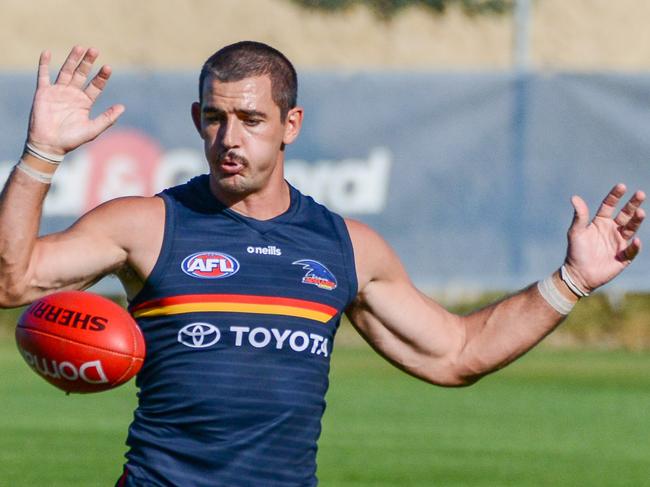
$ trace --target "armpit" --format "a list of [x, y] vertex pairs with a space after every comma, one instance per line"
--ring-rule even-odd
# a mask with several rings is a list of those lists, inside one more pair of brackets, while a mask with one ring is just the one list
[[129, 300], [135, 297], [143, 287], [144, 281], [132, 267], [126, 264], [113, 273], [117, 277], [118, 277], [126, 293]]

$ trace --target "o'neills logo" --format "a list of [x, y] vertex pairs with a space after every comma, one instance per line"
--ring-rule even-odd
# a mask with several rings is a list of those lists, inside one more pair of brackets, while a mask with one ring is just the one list
[[275, 256], [282, 256], [282, 250], [278, 247], [274, 245], [270, 245], [265, 247], [253, 246], [247, 246], [247, 253], [252, 254], [270, 255]]
[[99, 384], [108, 383], [108, 379], [104, 371], [100, 360], [86, 362], [77, 367], [69, 361], [56, 362], [56, 360], [40, 357], [19, 347], [21, 353], [27, 364], [35, 370], [39, 375], [56, 379], [64, 379], [70, 381], [75, 381], [79, 379], [90, 384]]
[[239, 269], [239, 262], [233, 257], [227, 254], [216, 251], [203, 251], [188, 256], [182, 261], [181, 266], [183, 272], [193, 277], [205, 279], [216, 279], [229, 277], [235, 274]]

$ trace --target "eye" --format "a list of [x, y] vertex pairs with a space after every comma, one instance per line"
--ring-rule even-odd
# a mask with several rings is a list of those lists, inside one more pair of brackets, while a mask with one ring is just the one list
[[209, 124], [213, 124], [222, 122], [224, 117], [221, 115], [217, 113], [211, 112], [204, 112], [203, 115], [203, 119], [204, 123]]
[[244, 125], [251, 127], [253, 127], [259, 125], [262, 121], [261, 119], [249, 118], [243, 120]]

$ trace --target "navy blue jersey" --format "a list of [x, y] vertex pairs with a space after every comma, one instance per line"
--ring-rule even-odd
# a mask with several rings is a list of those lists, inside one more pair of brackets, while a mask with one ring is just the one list
[[316, 486], [316, 453], [334, 337], [343, 311], [358, 292], [352, 246], [343, 220], [292, 187], [290, 209], [271, 220], [261, 221], [243, 216], [220, 204], [210, 192], [207, 174], [161, 193], [166, 208], [165, 229], [161, 253], [147, 282], [128, 307], [146, 336], [147, 358], [138, 376], [139, 402], [128, 436], [127, 470], [130, 485], [233, 486]]

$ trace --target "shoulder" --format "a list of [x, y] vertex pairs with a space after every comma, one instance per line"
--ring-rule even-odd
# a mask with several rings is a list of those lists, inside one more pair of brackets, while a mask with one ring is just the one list
[[201, 207], [206, 201], [214, 200], [209, 187], [209, 174], [203, 174], [194, 177], [186, 182], [166, 189], [159, 194], [161, 194], [184, 205], [197, 206]]
[[355, 253], [364, 253], [369, 250], [371, 251], [378, 245], [381, 247], [388, 245], [385, 241], [377, 232], [367, 225], [357, 220], [345, 218], [344, 221], [352, 242]]
[[151, 197], [124, 197], [111, 200], [95, 208], [82, 217], [71, 230], [79, 233], [97, 244], [102, 243], [107, 248], [121, 249], [125, 256], [125, 261], [117, 273], [124, 285], [128, 295], [132, 297], [140, 290], [143, 282], [151, 272], [161, 250], [165, 226], [165, 202], [160, 196]]
[[147, 197], [131, 196], [112, 199], [103, 203], [86, 213], [80, 220], [95, 221], [103, 223], [110, 223], [109, 227], [119, 225], [123, 222], [131, 222], [135, 220], [139, 220], [156, 215], [163, 216], [164, 212], [164, 202], [162, 198], [158, 196]]
[[369, 226], [356, 220], [345, 218], [345, 223], [351, 240], [354, 253], [355, 263], [360, 293], [370, 282], [396, 280], [408, 278], [398, 256], [385, 239]]
[[153, 233], [159, 233], [164, 224], [165, 212], [165, 207], [163, 199], [157, 196], [151, 197], [123, 197], [110, 200], [89, 211], [76, 222], [70, 230], [75, 231], [81, 231], [85, 233], [94, 233], [110, 239], [124, 248], [130, 247], [129, 242], [146, 238]]

